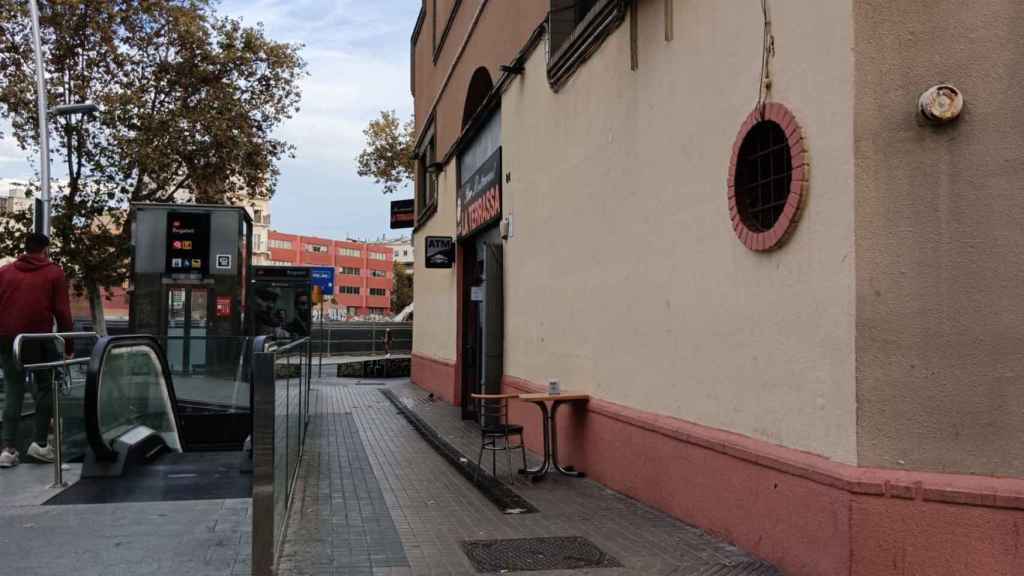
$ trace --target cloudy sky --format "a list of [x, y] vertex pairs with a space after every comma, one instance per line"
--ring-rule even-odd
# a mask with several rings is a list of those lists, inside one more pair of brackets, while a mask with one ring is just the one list
[[[309, 74], [302, 82], [303, 98], [301, 111], [280, 129], [280, 135], [297, 147], [296, 158], [282, 162], [282, 173], [272, 207], [273, 228], [286, 232], [339, 238], [352, 237], [372, 239], [388, 232], [388, 204], [391, 199], [411, 197], [411, 191], [385, 198], [373, 183], [356, 175], [355, 159], [363, 145], [362, 128], [383, 109], [395, 109], [403, 119], [411, 114], [412, 104], [409, 87], [409, 40], [421, 3], [417, 0], [222, 0], [221, 12], [240, 18], [249, 25], [263, 22], [270, 37], [282, 41], [303, 43]], [[11, 139], [0, 140], [0, 178], [30, 178], [35, 170]]]

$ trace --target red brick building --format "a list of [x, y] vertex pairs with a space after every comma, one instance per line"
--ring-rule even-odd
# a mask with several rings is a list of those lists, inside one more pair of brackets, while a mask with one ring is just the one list
[[325, 311], [329, 319], [358, 316], [377, 315], [383, 316], [391, 314], [391, 301], [393, 258], [393, 249], [386, 245], [351, 241], [341, 241], [315, 237], [287, 234], [270, 230], [268, 236], [270, 260], [256, 263], [266, 265], [331, 267], [335, 269], [335, 293], [332, 300], [326, 300]]

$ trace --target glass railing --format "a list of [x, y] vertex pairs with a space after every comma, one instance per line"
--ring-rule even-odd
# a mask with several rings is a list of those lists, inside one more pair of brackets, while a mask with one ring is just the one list
[[207, 336], [198, 336], [194, 333], [188, 338], [173, 335], [158, 338], [166, 353], [169, 368], [173, 376], [178, 402], [191, 408], [199, 406], [219, 412], [249, 412], [250, 404], [248, 379], [245, 373], [248, 364], [245, 360], [251, 340], [243, 337]]
[[256, 568], [272, 566], [283, 535], [290, 500], [298, 470], [310, 415], [311, 405], [310, 397], [311, 359], [310, 338], [304, 338], [291, 342], [276, 342], [263, 337], [255, 339], [252, 372], [254, 405], [253, 412], [254, 499], [253, 506], [253, 557], [254, 573], [259, 573]]
[[115, 457], [113, 445], [116, 439], [132, 429], [143, 426], [152, 430], [161, 436], [169, 449], [180, 452], [183, 448], [179, 433], [180, 423], [178, 418], [174, 390], [168, 366], [159, 342], [154, 338], [146, 336], [116, 336], [103, 338], [97, 343], [90, 361], [84, 399], [85, 424], [89, 443], [98, 460], [109, 460]]

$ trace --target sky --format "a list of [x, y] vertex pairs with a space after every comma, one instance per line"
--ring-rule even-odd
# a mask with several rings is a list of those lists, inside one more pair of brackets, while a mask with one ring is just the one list
[[[309, 75], [301, 81], [303, 95], [300, 112], [278, 129], [278, 136], [295, 145], [295, 158], [282, 160], [280, 178], [272, 204], [272, 228], [283, 232], [339, 239], [348, 238], [370, 239], [398, 235], [388, 229], [390, 200], [413, 197], [411, 188], [385, 197], [376, 184], [357, 175], [355, 159], [364, 145], [363, 128], [383, 110], [396, 110], [400, 118], [410, 117], [412, 109], [409, 81], [409, 41], [420, 7], [419, 0], [222, 0], [219, 13], [239, 18], [248, 26], [262, 22], [269, 37], [276, 40], [303, 44], [302, 55], [307, 62]], [[0, 140], [0, 178], [33, 178], [36, 167], [10, 137]], [[0, 133], [9, 133], [8, 126], [0, 126]]]

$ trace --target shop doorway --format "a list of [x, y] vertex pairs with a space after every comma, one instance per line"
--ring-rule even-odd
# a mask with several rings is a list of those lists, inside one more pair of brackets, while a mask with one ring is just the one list
[[504, 317], [503, 294], [503, 247], [496, 226], [465, 242], [462, 249], [466, 251], [461, 264], [466, 267], [463, 279], [462, 302], [464, 313], [461, 388], [462, 419], [478, 419], [478, 406], [470, 395], [481, 393], [500, 393], [503, 368], [503, 325]]

